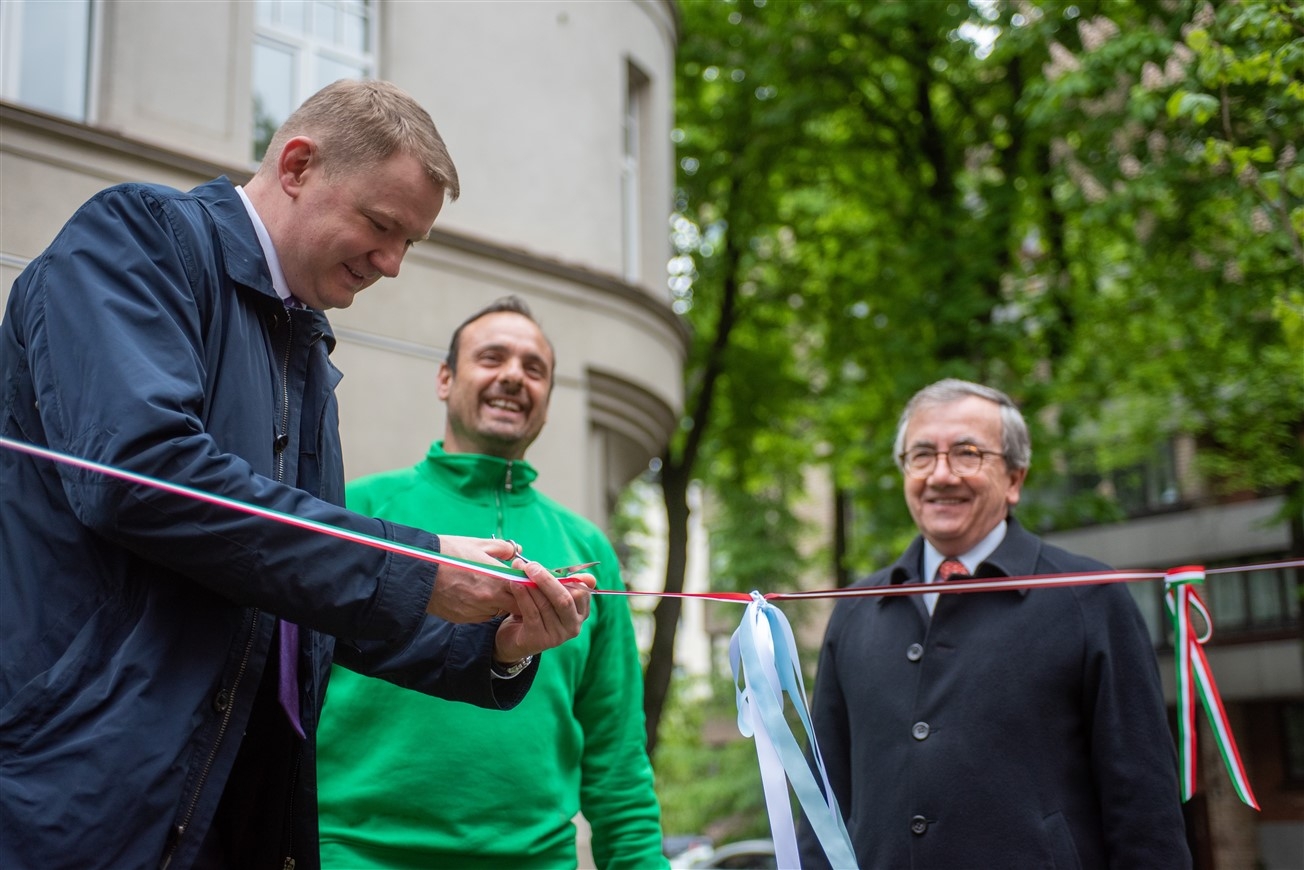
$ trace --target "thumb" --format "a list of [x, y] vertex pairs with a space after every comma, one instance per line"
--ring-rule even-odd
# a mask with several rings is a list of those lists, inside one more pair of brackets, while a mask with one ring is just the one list
[[511, 562], [521, 551], [521, 547], [513, 541], [495, 538], [486, 542], [485, 552], [490, 556], [504, 562]]

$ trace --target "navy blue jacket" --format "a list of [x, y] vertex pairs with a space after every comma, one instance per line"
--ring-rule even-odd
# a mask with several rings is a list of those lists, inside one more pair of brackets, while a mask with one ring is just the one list
[[[266, 830], [268, 855], [231, 857], [246, 868], [293, 857], [300, 869], [317, 865], [314, 734], [337, 635], [339, 663], [422, 690], [490, 707], [514, 705], [531, 682], [489, 679], [495, 624], [455, 627], [424, 615], [436, 575], [432, 565], [241, 512], [0, 448], [0, 867], [190, 867], [196, 860], [242, 746], [261, 741], [258, 710], [268, 705], [263, 671], [276, 676], [272, 642], [278, 615], [302, 625], [299, 665], [302, 718], [309, 739], [292, 744], [284, 773], [250, 787], [243, 809]], [[327, 357], [335, 342], [323, 314], [281, 305], [244, 204], [226, 178], [186, 192], [135, 183], [109, 188], [88, 201], [15, 282], [0, 333], [0, 435], [254, 505], [435, 550], [434, 535], [345, 511], [335, 387], [341, 375]]]
[[[841, 599], [833, 611], [819, 660], [812, 711], [815, 736], [862, 870], [954, 870], [958, 868], [1041, 870], [1188, 868], [1191, 864], [1180, 805], [1174, 744], [1167, 723], [1156, 660], [1142, 617], [1125, 586], [1112, 584], [1055, 589], [940, 595], [931, 620], [918, 596]], [[1107, 566], [1044, 543], [1010, 518], [1006, 538], [976, 572], [983, 577], [1099, 571]], [[864, 586], [920, 582], [924, 540], [917, 538], [894, 565], [855, 585]], [[829, 866], [811, 829], [804, 823], [799, 837], [804, 868]]]

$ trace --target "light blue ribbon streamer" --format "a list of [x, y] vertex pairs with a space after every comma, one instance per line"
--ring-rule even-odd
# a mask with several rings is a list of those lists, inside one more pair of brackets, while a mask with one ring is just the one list
[[[812, 728], [795, 640], [785, 616], [755, 591], [741, 623], [731, 639], [730, 654], [741, 733], [756, 743], [778, 866], [786, 869], [799, 867], [795, 830], [786, 784], [790, 783], [801, 807], [833, 868], [853, 868], [857, 866], [850, 839], [829, 782]], [[783, 714], [785, 691], [801, 719], [823, 787], [822, 792]]]

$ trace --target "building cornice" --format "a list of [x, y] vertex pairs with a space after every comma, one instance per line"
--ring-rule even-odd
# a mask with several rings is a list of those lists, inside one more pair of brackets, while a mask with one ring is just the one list
[[225, 174], [237, 183], [243, 183], [251, 177], [253, 171], [248, 167], [236, 167], [212, 161], [127, 136], [118, 132], [49, 114], [0, 100], [0, 147], [3, 147], [5, 131], [15, 124], [29, 130], [64, 139], [74, 144], [107, 151], [121, 157], [153, 163], [175, 170], [190, 173], [205, 179]]
[[[153, 164], [192, 175], [201, 180], [224, 175], [238, 183], [245, 183], [252, 175], [253, 167], [212, 161], [130, 137], [122, 133], [59, 117], [0, 100], [0, 149], [3, 149], [5, 131], [15, 126], [82, 146], [109, 152], [121, 157]], [[665, 324], [687, 350], [689, 335], [686, 324], [663, 302], [646, 289], [599, 271], [549, 258], [469, 234], [435, 227], [430, 234], [430, 241], [438, 245], [510, 265], [520, 269], [554, 277], [607, 294]]]

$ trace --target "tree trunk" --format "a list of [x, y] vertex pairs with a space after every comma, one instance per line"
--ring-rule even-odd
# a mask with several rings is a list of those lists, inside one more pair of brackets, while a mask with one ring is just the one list
[[[705, 432], [711, 421], [715, 393], [724, 367], [723, 359], [737, 320], [739, 249], [731, 234], [726, 236], [722, 256], [725, 268], [717, 326], [702, 367], [701, 384], [688, 416], [692, 423], [677, 459], [671, 447], [666, 450], [661, 468], [661, 485], [667, 513], [667, 559], [665, 592], [683, 592], [688, 550], [689, 522], [688, 489]], [[660, 721], [673, 673], [675, 640], [683, 599], [669, 595], [661, 599], [653, 613], [654, 631], [644, 685], [647, 746], [650, 757], [655, 748]]]
[[851, 503], [850, 496], [845, 488], [835, 487], [833, 496], [834, 506], [833, 551], [832, 556], [834, 577], [838, 588], [845, 588], [851, 584], [851, 572], [847, 564], [849, 509]]
[[[644, 703], [648, 752], [651, 757], [656, 748], [658, 731], [673, 673], [675, 640], [682, 607], [682, 598], [668, 596], [660, 599], [653, 613], [654, 630], [644, 684]], [[667, 518], [667, 557], [664, 589], [668, 592], [683, 592], [687, 559], [690, 510], [687, 499], [689, 469], [670, 463], [667, 458], [661, 469], [661, 485]]]

